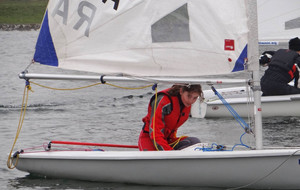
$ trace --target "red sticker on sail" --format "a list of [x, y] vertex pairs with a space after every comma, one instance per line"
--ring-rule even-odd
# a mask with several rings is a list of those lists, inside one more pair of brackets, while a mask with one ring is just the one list
[[234, 41], [235, 40], [229, 39], [225, 39], [224, 48], [224, 50], [233, 51], [235, 50]]

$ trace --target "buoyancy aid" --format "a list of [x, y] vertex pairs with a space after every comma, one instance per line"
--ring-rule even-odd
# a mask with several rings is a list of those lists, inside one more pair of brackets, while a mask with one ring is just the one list
[[283, 77], [287, 78], [285, 79], [287, 80], [283, 82], [289, 82], [299, 75], [297, 68], [295, 64], [298, 61], [297, 58], [299, 59], [299, 54], [296, 52], [291, 50], [285, 49], [278, 49], [273, 56], [269, 65], [270, 68], [274, 67], [274, 66], [282, 69], [286, 72], [282, 72]]
[[187, 107], [183, 106], [181, 109], [180, 102], [180, 97], [174, 96], [170, 96], [168, 93], [169, 88], [165, 90], [161, 91], [158, 94], [156, 105], [157, 106], [155, 114], [155, 122], [153, 122], [154, 115], [153, 110], [155, 103], [155, 97], [150, 100], [148, 108], [148, 113], [143, 119], [144, 124], [143, 131], [144, 133], [148, 133], [150, 138], [157, 149], [162, 150], [170, 150], [174, 149], [168, 144], [172, 143], [178, 139], [176, 135], [178, 128], [188, 119], [191, 107]]

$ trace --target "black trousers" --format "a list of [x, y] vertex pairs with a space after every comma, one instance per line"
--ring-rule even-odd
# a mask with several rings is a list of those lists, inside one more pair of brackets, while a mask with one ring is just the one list
[[285, 83], [276, 81], [274, 80], [268, 79], [263, 77], [261, 81], [261, 89], [263, 93], [263, 96], [268, 96], [281, 95], [296, 94], [300, 94], [300, 89], [293, 86], [291, 86]]

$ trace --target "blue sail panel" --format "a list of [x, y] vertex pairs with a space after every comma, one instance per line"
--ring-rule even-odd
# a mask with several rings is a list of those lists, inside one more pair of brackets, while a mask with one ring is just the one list
[[48, 16], [48, 12], [47, 10], [40, 30], [40, 31], [36, 45], [36, 48], [34, 56], [34, 60], [35, 62], [39, 62], [41, 64], [53, 66], [58, 66], [58, 60], [56, 52], [54, 46], [51, 34], [49, 29]]
[[239, 71], [244, 70], [244, 65], [245, 61], [244, 61], [247, 57], [247, 43], [246, 45], [241, 53], [239, 57], [236, 61], [235, 65], [232, 71], [232, 72], [236, 72]]

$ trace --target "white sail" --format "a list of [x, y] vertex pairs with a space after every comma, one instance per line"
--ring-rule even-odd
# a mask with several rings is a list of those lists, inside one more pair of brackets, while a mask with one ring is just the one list
[[104, 74], [120, 74], [134, 76], [192, 76], [226, 74], [244, 69], [244, 59], [247, 55], [247, 37], [248, 33], [246, 5], [244, 0], [171, 0], [163, 0], [157, 1], [145, 0], [123, 1], [107, 1], [91, 0], [87, 1], [71, 0], [50, 0], [48, 6], [42, 26], [34, 58], [36, 62], [49, 65], [57, 66], [61, 68], [93, 72]]
[[279, 42], [286, 42], [290, 39], [296, 37], [300, 35], [300, 0], [258, 0], [258, 17], [259, 39], [261, 44], [268, 44], [273, 41], [275, 44]]

